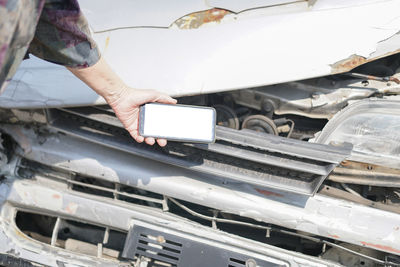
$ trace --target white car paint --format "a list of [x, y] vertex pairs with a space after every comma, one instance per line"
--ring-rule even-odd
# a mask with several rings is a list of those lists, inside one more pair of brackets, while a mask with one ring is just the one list
[[[175, 19], [218, 3], [218, 7], [226, 6], [237, 11], [246, 7], [223, 1], [211, 1], [206, 5], [202, 1], [194, 0], [181, 5], [177, 0], [155, 6], [143, 1], [129, 1], [121, 0], [112, 6], [121, 13], [110, 11], [109, 5], [104, 5], [105, 1], [85, 0], [80, 2], [83, 10], [94, 30], [94, 38], [97, 42], [103, 55], [112, 67], [128, 85], [137, 88], [156, 89], [174, 96], [192, 95], [232, 90], [280, 83], [327, 75], [345, 71], [350, 67], [400, 50], [400, 19], [400, 1], [393, 0], [369, 1], [345, 1], [323, 0], [317, 1], [312, 5], [305, 1], [271, 7], [250, 9], [237, 14], [229, 13], [218, 23], [214, 23], [194, 29], [182, 29], [166, 26]], [[105, 103], [80, 82], [75, 80], [65, 69], [48, 63], [39, 63], [37, 59], [31, 59], [23, 63], [14, 79], [0, 98], [0, 105], [4, 107], [40, 107], [81, 105]], [[261, 1], [249, 1], [249, 8], [260, 5]], [[348, 59], [350, 63], [341, 67], [334, 64]], [[353, 64], [350, 60], [353, 56], [358, 61]], [[266, 5], [277, 1], [264, 1]]]

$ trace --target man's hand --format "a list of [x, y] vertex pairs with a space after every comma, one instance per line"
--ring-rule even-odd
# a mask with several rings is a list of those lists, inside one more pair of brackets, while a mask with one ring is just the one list
[[[68, 68], [71, 72], [95, 91], [104, 98], [113, 109], [121, 122], [135, 140], [140, 143], [144, 141], [151, 146], [155, 143], [155, 139], [151, 137], [145, 138], [139, 135], [138, 128], [138, 124], [139, 106], [151, 102], [156, 102], [170, 104], [175, 104], [176, 100], [166, 95], [153, 90], [140, 90], [127, 87], [114, 71], [109, 66], [102, 57], [95, 65], [85, 68]], [[165, 146], [167, 142], [165, 139], [157, 139], [157, 143], [161, 146]]]
[[[169, 104], [176, 104], [177, 101], [169, 96], [158, 92], [153, 90], [141, 90], [129, 88], [125, 88], [118, 97], [114, 96], [113, 99], [106, 99], [115, 112], [120, 121], [121, 121], [126, 129], [135, 140], [140, 143], [144, 141], [151, 146], [155, 143], [155, 139], [151, 137], [145, 138], [139, 135], [138, 129], [139, 113], [139, 106], [151, 102], [155, 102]], [[167, 141], [164, 139], [157, 139], [157, 143], [162, 147], [166, 145]]]

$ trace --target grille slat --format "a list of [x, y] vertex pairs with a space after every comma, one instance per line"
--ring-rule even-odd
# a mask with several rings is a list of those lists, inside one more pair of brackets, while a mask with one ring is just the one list
[[60, 110], [53, 109], [48, 111], [48, 115], [51, 126], [60, 131], [100, 144], [165, 163], [201, 172], [217, 178], [230, 179], [258, 186], [278, 189], [308, 195], [313, 195], [323, 181], [332, 170], [336, 166], [349, 155], [350, 150], [346, 148], [340, 148], [321, 145], [264, 134], [260, 135], [246, 131], [239, 131], [221, 127], [217, 127], [217, 143], [205, 146], [185, 144], [177, 142], [170, 142], [166, 148], [162, 148], [135, 143], [127, 133], [120, 125], [117, 118], [107, 113], [101, 114], [102, 110], [86, 107]]
[[232, 267], [244, 267], [246, 265], [245, 261], [239, 260], [240, 259], [230, 258], [229, 261], [229, 265], [227, 266]]
[[172, 249], [178, 251], [178, 253], [180, 253], [182, 246], [181, 244], [180, 246], [168, 243], [168, 240], [166, 240], [162, 242], [158, 242], [155, 240], [145, 237], [141, 236], [139, 240], [141, 240], [148, 243], [153, 243], [159, 245], [163, 247]]
[[170, 258], [168, 258], [158, 254], [150, 253], [145, 250], [141, 250], [137, 248], [136, 247], [137, 255], [147, 257], [151, 259], [156, 260], [170, 264], [174, 265], [172, 266], [177, 266], [178, 261]]
[[[63, 170], [56, 169], [53, 167], [49, 167], [40, 163], [34, 162], [23, 158], [18, 165], [16, 171], [21, 177], [27, 178], [27, 174], [31, 175], [36, 174], [46, 177], [67, 182], [72, 190], [98, 196], [101, 192], [101, 196], [115, 199], [119, 201], [134, 203], [138, 204], [139, 200], [146, 203], [152, 203], [161, 207], [165, 210], [165, 200], [163, 195], [141, 189], [142, 194], [147, 194], [155, 197], [124, 192], [118, 189], [121, 188], [134, 190], [135, 188], [120, 184], [89, 177], [83, 177], [78, 175], [70, 177], [72, 176]], [[103, 183], [107, 183], [108, 187], [104, 186]], [[123, 195], [124, 199], [120, 199]]]
[[[161, 247], [162, 248], [156, 248], [158, 247], [143, 244], [139, 244], [137, 247], [137, 249], [144, 251], [145, 251], [148, 253], [153, 254], [153, 253], [166, 258], [169, 259], [173, 260], [178, 261], [179, 257], [179, 253], [175, 253], [167, 250]], [[152, 244], [151, 242], [150, 244]]]

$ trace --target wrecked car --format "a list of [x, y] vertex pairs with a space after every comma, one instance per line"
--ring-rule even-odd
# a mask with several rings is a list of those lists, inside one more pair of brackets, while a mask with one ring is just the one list
[[120, 0], [111, 10], [107, 0], [82, 0], [80, 4], [92, 28], [93, 36], [105, 58], [126, 83], [135, 88], [154, 88], [178, 98], [179, 103], [212, 106], [217, 110], [216, 143], [208, 145], [172, 142], [163, 148], [135, 143], [103, 100], [64, 68], [33, 57], [23, 62], [10, 84], [0, 96], [1, 172], [0, 263], [5, 265], [44, 266], [227, 266], [400, 266], [400, 36], [399, 1], [270, 0], [246, 1], [155, 1], [151, 2]]

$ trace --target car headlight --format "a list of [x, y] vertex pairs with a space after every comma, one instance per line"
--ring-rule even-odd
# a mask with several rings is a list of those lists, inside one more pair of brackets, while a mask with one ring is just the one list
[[352, 143], [353, 149], [350, 160], [380, 165], [400, 169], [400, 102], [399, 98], [395, 97], [392, 99], [368, 99], [356, 102], [350, 105], [334, 116], [328, 123], [314, 142], [333, 145], [343, 143]]

